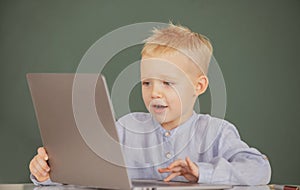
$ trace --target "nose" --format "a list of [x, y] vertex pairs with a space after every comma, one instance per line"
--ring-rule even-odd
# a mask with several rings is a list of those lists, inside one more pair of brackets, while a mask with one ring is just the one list
[[152, 86], [151, 97], [154, 98], [161, 98], [162, 96], [162, 92], [161, 85], [155, 82], [154, 82]]

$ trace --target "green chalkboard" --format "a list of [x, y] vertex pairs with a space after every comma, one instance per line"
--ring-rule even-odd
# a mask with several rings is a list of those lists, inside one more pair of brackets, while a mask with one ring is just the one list
[[[242, 0], [193, 0], [181, 1], [177, 0], [155, 1], [63, 0], [0, 0], [0, 144], [0, 183], [16, 183], [29, 182], [29, 162], [34, 155], [37, 147], [41, 146], [41, 141], [32, 103], [26, 80], [26, 73], [39, 72], [71, 73], [75, 72], [84, 54], [95, 42], [106, 34], [120, 27], [136, 23], [151, 22], [157, 22], [168, 23], [169, 21], [189, 27], [194, 31], [206, 35], [211, 41], [214, 47], [214, 55], [222, 71], [227, 91], [227, 103], [225, 118], [235, 124], [244, 140], [250, 145], [257, 148], [269, 157], [272, 167], [272, 182], [300, 184], [300, 150], [299, 146], [300, 122], [300, 59], [299, 55], [300, 33], [300, 0], [254, 0], [250, 1]], [[110, 90], [119, 73], [130, 64], [140, 59], [140, 51], [143, 45], [133, 45], [115, 54], [106, 65], [103, 71], [107, 78]], [[140, 87], [138, 83], [132, 90], [130, 96], [127, 101], [131, 111], [141, 111], [145, 110], [140, 94]], [[211, 109], [210, 90], [199, 98], [201, 112], [210, 113]]]

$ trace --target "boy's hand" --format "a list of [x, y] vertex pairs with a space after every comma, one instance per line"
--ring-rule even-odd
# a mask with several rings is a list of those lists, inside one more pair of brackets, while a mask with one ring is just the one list
[[193, 182], [197, 182], [199, 178], [199, 170], [197, 165], [191, 161], [189, 157], [185, 157], [187, 158], [184, 160], [179, 159], [170, 164], [167, 168], [160, 168], [157, 170], [161, 173], [163, 173], [167, 172], [171, 174], [166, 178], [165, 177], [164, 181], [169, 181], [175, 177], [180, 176], [184, 176], [188, 181]]
[[48, 157], [48, 156], [45, 149], [43, 147], [39, 147], [37, 151], [38, 153], [31, 161], [29, 165], [29, 167], [31, 174], [35, 176], [38, 181], [41, 182], [45, 181], [49, 179], [49, 174], [50, 168], [47, 163]]

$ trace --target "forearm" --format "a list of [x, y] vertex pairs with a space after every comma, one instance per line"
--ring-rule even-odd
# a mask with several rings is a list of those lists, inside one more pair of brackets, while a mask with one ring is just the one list
[[199, 168], [199, 178], [198, 183], [211, 183], [221, 184], [244, 185], [264, 185], [269, 183], [271, 174], [271, 168], [269, 163], [267, 159], [262, 156], [258, 156], [250, 158], [244, 157], [242, 156], [231, 161], [227, 161], [226, 159], [219, 157], [215, 158], [209, 163], [199, 162], [197, 164]]

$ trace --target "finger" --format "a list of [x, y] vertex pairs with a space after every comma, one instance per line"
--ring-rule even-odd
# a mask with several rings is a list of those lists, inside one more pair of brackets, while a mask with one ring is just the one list
[[186, 167], [187, 165], [185, 160], [180, 159], [178, 160], [177, 160], [172, 163], [168, 166], [169, 169], [173, 169], [172, 168], [177, 166]]
[[174, 172], [176, 173], [171, 173], [168, 177], [163, 180], [166, 182], [167, 182], [176, 177], [181, 175], [181, 173], [179, 172]]
[[159, 167], [158, 172], [163, 173], [169, 172], [172, 171], [168, 168], [160, 168]]
[[31, 174], [34, 175], [37, 180], [37, 181], [42, 182], [47, 180], [51, 178], [50, 177], [49, 173], [44, 174], [40, 173], [37, 169], [33, 169], [34, 171], [35, 172]]
[[50, 168], [45, 160], [39, 156], [36, 156], [35, 161], [36, 159], [37, 164], [44, 170], [47, 172], [51, 171], [50, 170]]
[[189, 157], [186, 157], [187, 166], [192, 170], [193, 170], [193, 171], [198, 169], [197, 165], [193, 162], [191, 161]]
[[179, 166], [175, 166], [177, 167], [173, 167], [170, 172], [174, 172], [172, 173], [176, 172], [185, 173], [186, 172], [186, 168]]
[[163, 173], [178, 172], [179, 172], [183, 174], [187, 173], [187, 168], [181, 167], [182, 166], [177, 166], [175, 167], [171, 168], [173, 169], [166, 168], [162, 168], [158, 169], [158, 172]]
[[33, 166], [35, 161], [34, 158], [30, 161], [29, 168], [29, 169], [32, 174], [36, 172], [35, 171], [34, 166]]
[[44, 169], [42, 167], [38, 162], [39, 161], [35, 161], [34, 165], [33, 166], [42, 176], [46, 176], [48, 172]]
[[38, 155], [42, 157], [43, 159], [48, 160], [48, 156], [44, 147], [39, 147], [37, 153], [38, 151]]
[[186, 179], [190, 182], [197, 182], [198, 180], [198, 178], [191, 174], [185, 173], [187, 174], [182, 174], [184, 177]]
[[42, 169], [41, 171], [38, 165], [33, 165], [31, 171], [32, 174], [38, 179], [45, 177], [47, 174], [46, 172], [42, 172]]
[[198, 175], [198, 166], [194, 163], [191, 161], [189, 157], [186, 157], [186, 160], [188, 167], [191, 171], [194, 176], [195, 174], [195, 177], [198, 177], [199, 173]]

